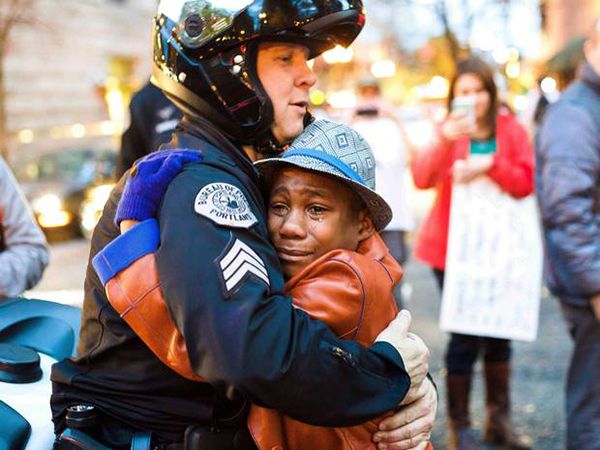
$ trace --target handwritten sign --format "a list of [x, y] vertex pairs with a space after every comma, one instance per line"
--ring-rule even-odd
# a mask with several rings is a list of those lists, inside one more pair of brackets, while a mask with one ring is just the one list
[[448, 247], [440, 323], [441, 330], [464, 334], [532, 341], [537, 337], [542, 271], [542, 247], [536, 203], [533, 196], [518, 200], [505, 193], [488, 177], [481, 177], [467, 184], [457, 184], [453, 186]]

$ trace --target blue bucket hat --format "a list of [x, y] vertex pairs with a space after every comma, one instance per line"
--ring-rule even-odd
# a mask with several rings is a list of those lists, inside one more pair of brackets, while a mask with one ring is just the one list
[[353, 129], [345, 125], [325, 120], [316, 120], [306, 127], [302, 134], [297, 137], [286, 151], [280, 157], [264, 159], [255, 163], [256, 167], [269, 179], [275, 170], [284, 166], [293, 166], [334, 176], [355, 192], [364, 202], [372, 217], [374, 226], [377, 231], [382, 231], [392, 218], [391, 208], [383, 198], [375, 192], [375, 160], [370, 147], [364, 138]]

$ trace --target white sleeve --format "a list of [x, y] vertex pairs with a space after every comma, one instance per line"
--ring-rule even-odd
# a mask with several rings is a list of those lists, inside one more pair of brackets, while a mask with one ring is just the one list
[[48, 263], [49, 257], [45, 236], [36, 223], [24, 197], [12, 173], [4, 161], [0, 158], [0, 230], [2, 234], [2, 248], [0, 248], [0, 297], [15, 297], [32, 287], [40, 280], [43, 272]]

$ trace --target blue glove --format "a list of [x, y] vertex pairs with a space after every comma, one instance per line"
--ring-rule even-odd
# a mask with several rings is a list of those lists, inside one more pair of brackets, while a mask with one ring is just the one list
[[141, 221], [156, 217], [160, 203], [170, 183], [182, 170], [184, 165], [191, 162], [202, 162], [203, 156], [200, 151], [186, 150], [164, 150], [152, 153], [135, 163], [126, 182], [115, 216], [115, 222], [118, 226], [122, 220], [134, 220]]

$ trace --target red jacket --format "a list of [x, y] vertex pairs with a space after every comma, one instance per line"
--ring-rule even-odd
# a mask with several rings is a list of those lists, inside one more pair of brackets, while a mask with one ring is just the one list
[[[468, 136], [452, 141], [447, 141], [438, 132], [438, 144], [414, 156], [411, 165], [415, 186], [421, 189], [436, 188], [436, 198], [429, 215], [423, 224], [418, 234], [414, 252], [415, 257], [435, 268], [443, 270], [445, 266], [447, 247], [452, 185], [451, 168], [456, 160], [468, 158], [470, 143]], [[486, 174], [498, 184], [501, 189], [516, 198], [526, 197], [534, 191], [534, 155], [527, 132], [512, 114], [499, 112], [496, 124], [496, 132], [497, 150], [493, 158], [493, 166]]]

